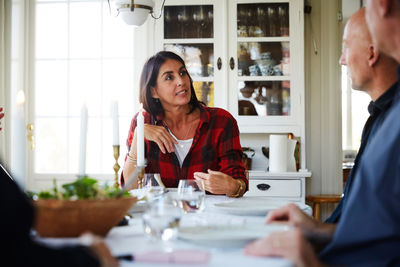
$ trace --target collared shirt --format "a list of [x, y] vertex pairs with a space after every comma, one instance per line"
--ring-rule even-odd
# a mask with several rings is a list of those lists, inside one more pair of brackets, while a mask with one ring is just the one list
[[[399, 84], [392, 103], [381, 126], [377, 129], [374, 137], [365, 149], [363, 158], [355, 175], [351, 193], [343, 206], [342, 216], [338, 224], [332, 242], [320, 253], [319, 258], [326, 263], [334, 265], [355, 266], [400, 266], [400, 145], [400, 86]], [[400, 67], [399, 69], [399, 81], [400, 79]]]
[[[239, 179], [246, 183], [246, 190], [248, 187], [248, 181], [245, 172], [245, 168], [241, 160], [243, 152], [241, 148], [237, 123], [231, 114], [221, 108], [205, 107], [200, 107], [200, 121], [194, 137], [192, 145], [181, 166], [175, 152], [163, 154], [156, 143], [145, 139], [146, 147], [146, 155], [147, 163], [146, 172], [151, 173], [160, 173], [162, 180], [166, 187], [177, 187], [180, 179], [194, 179], [193, 172], [205, 172], [209, 169], [222, 172], [230, 176], [235, 179]], [[146, 124], [156, 125], [166, 127], [161, 116], [155, 118], [148, 113], [144, 112], [144, 120]], [[136, 126], [136, 120], [137, 114], [132, 120], [127, 142], [129, 152]], [[121, 175], [121, 185], [124, 181]]]
[[328, 223], [337, 223], [339, 220], [342, 212], [343, 206], [346, 200], [349, 193], [361, 159], [365, 149], [373, 138], [376, 132], [380, 127], [384, 121], [386, 117], [387, 113], [391, 106], [397, 90], [398, 82], [396, 82], [375, 101], [371, 101], [368, 107], [368, 111], [370, 115], [363, 129], [360, 148], [354, 162], [354, 165], [350, 173], [345, 186], [343, 196], [340, 202], [330, 217], [325, 221]]

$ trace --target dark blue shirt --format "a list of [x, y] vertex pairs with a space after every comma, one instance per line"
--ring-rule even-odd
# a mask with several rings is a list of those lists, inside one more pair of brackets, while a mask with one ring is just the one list
[[368, 145], [365, 149], [362, 160], [355, 175], [351, 191], [343, 205], [342, 214], [332, 241], [320, 254], [320, 259], [326, 263], [334, 265], [359, 266], [400, 266], [400, 86], [398, 86], [392, 105], [388, 111], [385, 119], [380, 127], [376, 131], [374, 138], [370, 139]]
[[368, 107], [368, 111], [370, 115], [363, 129], [360, 148], [358, 153], [355, 159], [354, 165], [350, 173], [345, 186], [343, 196], [340, 202], [334, 211], [331, 215], [326, 221], [328, 223], [336, 223], [339, 221], [344, 203], [347, 199], [352, 184], [364, 151], [370, 140], [372, 139], [376, 132], [382, 124], [386, 117], [387, 112], [391, 106], [398, 86], [398, 82], [393, 85], [383, 94], [375, 101], [371, 101]]

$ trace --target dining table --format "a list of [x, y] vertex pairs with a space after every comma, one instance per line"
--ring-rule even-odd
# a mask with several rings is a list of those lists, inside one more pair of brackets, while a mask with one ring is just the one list
[[[183, 214], [180, 221], [179, 229], [195, 229], [192, 235], [181, 235], [179, 231], [176, 239], [165, 241], [152, 238], [145, 234], [142, 217], [148, 204], [144, 202], [138, 202], [129, 212], [130, 217], [128, 225], [113, 227], [104, 239], [113, 255], [120, 258], [120, 266], [187, 266], [191, 265], [200, 266], [256, 266], [267, 266], [271, 267], [292, 266], [291, 262], [285, 259], [276, 257], [258, 257], [247, 255], [244, 251], [244, 246], [257, 238], [261, 238], [274, 231], [284, 231], [290, 229], [287, 225], [265, 225], [265, 215], [271, 210], [287, 204], [287, 202], [265, 197], [253, 197], [231, 198], [224, 196], [206, 195], [205, 202], [205, 208], [202, 212]], [[37, 237], [38, 241], [53, 246], [79, 243], [79, 238], [43, 238]], [[295, 203], [308, 214], [311, 215], [312, 211], [310, 207], [302, 203]], [[176, 259], [172, 259], [167, 255], [178, 255]]]

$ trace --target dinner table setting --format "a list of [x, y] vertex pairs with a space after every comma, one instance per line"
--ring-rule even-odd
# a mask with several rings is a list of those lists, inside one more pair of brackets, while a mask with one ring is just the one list
[[[177, 188], [166, 188], [159, 173], [145, 173], [146, 160], [144, 153], [143, 116], [140, 111], [138, 118], [138, 135], [137, 166], [120, 189], [118, 182], [119, 167], [118, 163], [119, 153], [118, 131], [114, 130], [115, 183], [113, 187], [106, 187], [99, 191], [100, 185], [93, 186], [98, 182], [86, 176], [84, 163], [76, 182], [62, 186], [62, 194], [55, 183], [53, 190], [56, 200], [43, 200], [42, 208], [39, 201], [34, 201], [39, 210], [37, 222], [33, 235], [36, 241], [54, 247], [68, 245], [86, 245], [87, 241], [82, 233], [89, 232], [102, 236], [112, 255], [120, 260], [120, 266], [169, 266], [173, 265], [186, 266], [190, 265], [205, 266], [292, 266], [291, 262], [283, 258], [250, 256], [245, 253], [244, 247], [251, 242], [275, 232], [291, 230], [290, 226], [282, 224], [265, 224], [265, 216], [271, 211], [287, 205], [290, 201], [283, 198], [254, 196], [246, 196], [234, 198], [223, 195], [213, 195], [206, 191], [203, 181], [198, 179], [180, 180]], [[102, 199], [107, 193], [111, 199], [75, 201], [79, 191], [92, 192], [89, 197], [98, 196]], [[293, 202], [311, 216], [312, 209], [302, 202]], [[116, 129], [118, 124], [117, 118], [118, 108], [115, 104], [112, 110]], [[85, 135], [85, 120], [81, 118], [83, 135]], [[81, 147], [85, 147], [86, 138], [81, 138]], [[132, 189], [133, 185], [137, 180], [137, 189]], [[85, 149], [81, 149], [82, 154], [86, 154]], [[105, 202], [110, 202], [106, 210]], [[65, 231], [72, 227], [75, 231]], [[87, 114], [83, 108], [83, 117]]]
[[[265, 225], [265, 215], [270, 211], [286, 205], [288, 201], [281, 201], [265, 197], [254, 197], [230, 198], [226, 196], [206, 194], [200, 183], [195, 181], [182, 181], [177, 188], [165, 188], [161, 186], [158, 174], [145, 174], [142, 189], [135, 189], [128, 192], [138, 199], [127, 212], [125, 225], [113, 227], [105, 237], [105, 241], [114, 256], [120, 260], [120, 266], [169, 266], [173, 265], [186, 266], [190, 265], [205, 266], [293, 266], [287, 259], [268, 257], [257, 257], [246, 255], [243, 248], [252, 241], [264, 237], [273, 232], [290, 230], [290, 226], [275, 224]], [[63, 238], [43, 237], [37, 235], [36, 240], [52, 246], [69, 245], [82, 243], [82, 238], [76, 237]], [[295, 203], [307, 213], [311, 214], [311, 208], [303, 203]]]

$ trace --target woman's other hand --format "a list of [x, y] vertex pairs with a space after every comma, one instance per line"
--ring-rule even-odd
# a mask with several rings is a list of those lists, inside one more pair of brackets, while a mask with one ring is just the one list
[[208, 172], [209, 173], [197, 172], [194, 173], [194, 178], [197, 180], [203, 180], [204, 186], [205, 186], [205, 190], [211, 193], [216, 194], [220, 194], [233, 195], [237, 192], [239, 185], [237, 181], [228, 175], [218, 171], [214, 171], [209, 169]]
[[157, 126], [146, 124], [144, 126], [144, 136], [147, 140], [155, 142], [159, 147], [162, 153], [170, 153], [174, 152], [174, 144], [179, 144], [163, 126]]

